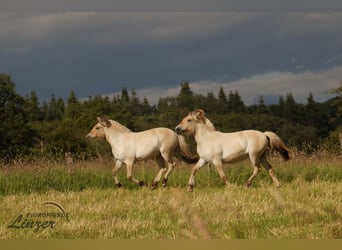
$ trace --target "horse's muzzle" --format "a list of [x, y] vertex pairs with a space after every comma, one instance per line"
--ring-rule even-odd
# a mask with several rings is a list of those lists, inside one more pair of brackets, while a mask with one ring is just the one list
[[179, 135], [182, 134], [183, 130], [180, 126], [178, 126], [175, 128], [175, 132]]
[[89, 134], [88, 133], [85, 137], [85, 139], [92, 139], [93, 137], [93, 135]]

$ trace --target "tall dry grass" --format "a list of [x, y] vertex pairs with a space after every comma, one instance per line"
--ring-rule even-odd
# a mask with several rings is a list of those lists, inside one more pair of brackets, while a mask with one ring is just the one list
[[[190, 167], [179, 162], [169, 181], [169, 187], [153, 190], [138, 187], [126, 180], [124, 167], [119, 173], [119, 177], [125, 187], [121, 190], [114, 186], [111, 176], [112, 159], [106, 159], [99, 161], [74, 161], [73, 172], [69, 171], [63, 160], [50, 159], [38, 160], [21, 160], [11, 165], [1, 166], [0, 173], [0, 239], [37, 238], [63, 238], [72, 239], [79, 238], [122, 239], [177, 239], [198, 238], [231, 239], [239, 238], [248, 239], [331, 239], [342, 238], [341, 198], [342, 194], [342, 160], [340, 155], [328, 155], [321, 151], [309, 156], [295, 150], [292, 154], [293, 159], [285, 163], [273, 156], [270, 160], [283, 186], [279, 189], [275, 189], [266, 171], [257, 176], [251, 188], [246, 188], [245, 183], [252, 171], [251, 164], [247, 161], [225, 167], [225, 172], [233, 184], [225, 188], [214, 169], [207, 166], [200, 170], [196, 178], [196, 187], [193, 193], [187, 192], [186, 186], [190, 171]], [[20, 213], [41, 212], [43, 201], [55, 201], [62, 205], [70, 216], [70, 221], [61, 219], [56, 222], [56, 228], [36, 231], [28, 229], [15, 229], [7, 227]], [[157, 173], [157, 165], [152, 161], [138, 163], [134, 175], [150, 184]]]

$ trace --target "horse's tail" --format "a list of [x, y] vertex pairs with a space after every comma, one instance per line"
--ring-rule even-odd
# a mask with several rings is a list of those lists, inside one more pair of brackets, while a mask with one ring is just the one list
[[285, 144], [279, 136], [276, 133], [269, 131], [264, 132], [264, 133], [268, 139], [269, 143], [269, 148], [270, 146], [271, 150], [275, 150], [280, 153], [280, 154], [285, 161], [289, 160], [290, 158], [290, 154], [289, 156], [290, 150]]
[[192, 154], [188, 143], [186, 141], [183, 135], [177, 135], [182, 160], [187, 163], [195, 163], [199, 160], [199, 156], [196, 154], [197, 155]]

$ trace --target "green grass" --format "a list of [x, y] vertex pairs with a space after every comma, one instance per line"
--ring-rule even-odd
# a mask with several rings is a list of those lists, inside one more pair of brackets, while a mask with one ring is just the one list
[[[341, 210], [342, 185], [341, 156], [313, 157], [309, 158], [301, 156], [287, 162], [281, 162], [275, 158], [271, 160], [277, 175], [283, 186], [279, 189], [274, 188], [269, 176], [264, 170], [256, 178], [251, 188], [246, 188], [244, 184], [253, 171], [248, 161], [225, 167], [226, 173], [233, 185], [224, 188], [214, 168], [205, 167], [198, 172], [195, 191], [191, 194], [186, 189], [190, 168], [180, 162], [171, 176], [167, 188], [160, 188], [153, 190], [136, 186], [126, 180], [124, 166], [119, 172], [118, 177], [125, 187], [119, 190], [114, 186], [111, 176], [112, 160], [107, 160], [100, 162], [79, 162], [75, 164], [73, 173], [69, 173], [62, 163], [47, 161], [39, 161], [32, 163], [19, 163], [12, 166], [2, 166], [0, 173], [0, 239], [46, 238], [56, 238], [79, 239], [89, 238], [112, 239], [176, 239], [201, 238], [228, 239], [335, 239], [342, 238], [342, 223]], [[63, 218], [56, 218], [56, 227], [40, 230], [8, 228], [18, 215], [27, 213], [56, 212], [55, 208], [43, 206], [43, 201], [55, 201], [62, 205], [70, 217], [70, 222]], [[151, 183], [158, 170], [152, 161], [138, 163], [134, 173], [136, 178]]]

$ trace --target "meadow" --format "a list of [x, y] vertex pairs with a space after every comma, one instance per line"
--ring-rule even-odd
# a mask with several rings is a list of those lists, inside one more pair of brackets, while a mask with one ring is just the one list
[[[112, 159], [105, 159], [98, 161], [76, 161], [70, 172], [63, 160], [55, 160], [46, 158], [38, 160], [20, 160], [10, 165], [3, 165], [0, 169], [0, 239], [26, 239], [30, 238], [47, 239], [226, 239], [342, 239], [342, 229], [341, 201], [342, 193], [342, 156], [318, 152], [310, 156], [295, 151], [292, 160], [284, 162], [273, 156], [271, 161], [282, 187], [278, 189], [274, 187], [270, 178], [264, 169], [257, 177], [250, 189], [245, 186], [245, 182], [252, 172], [251, 162], [245, 161], [224, 167], [232, 186], [224, 187], [215, 170], [207, 166], [200, 170], [196, 178], [195, 192], [189, 193], [186, 186], [191, 166], [178, 161], [176, 168], [169, 178], [168, 187], [151, 190], [147, 187], [138, 187], [126, 180], [124, 167], [118, 172], [118, 176], [124, 187], [119, 189], [114, 186], [111, 176]], [[150, 160], [136, 164], [134, 176], [150, 184], [157, 173], [156, 163]], [[61, 213], [56, 207], [41, 205], [49, 200], [61, 205], [68, 217], [52, 217], [53, 213]], [[54, 221], [53, 228], [43, 221]]]

